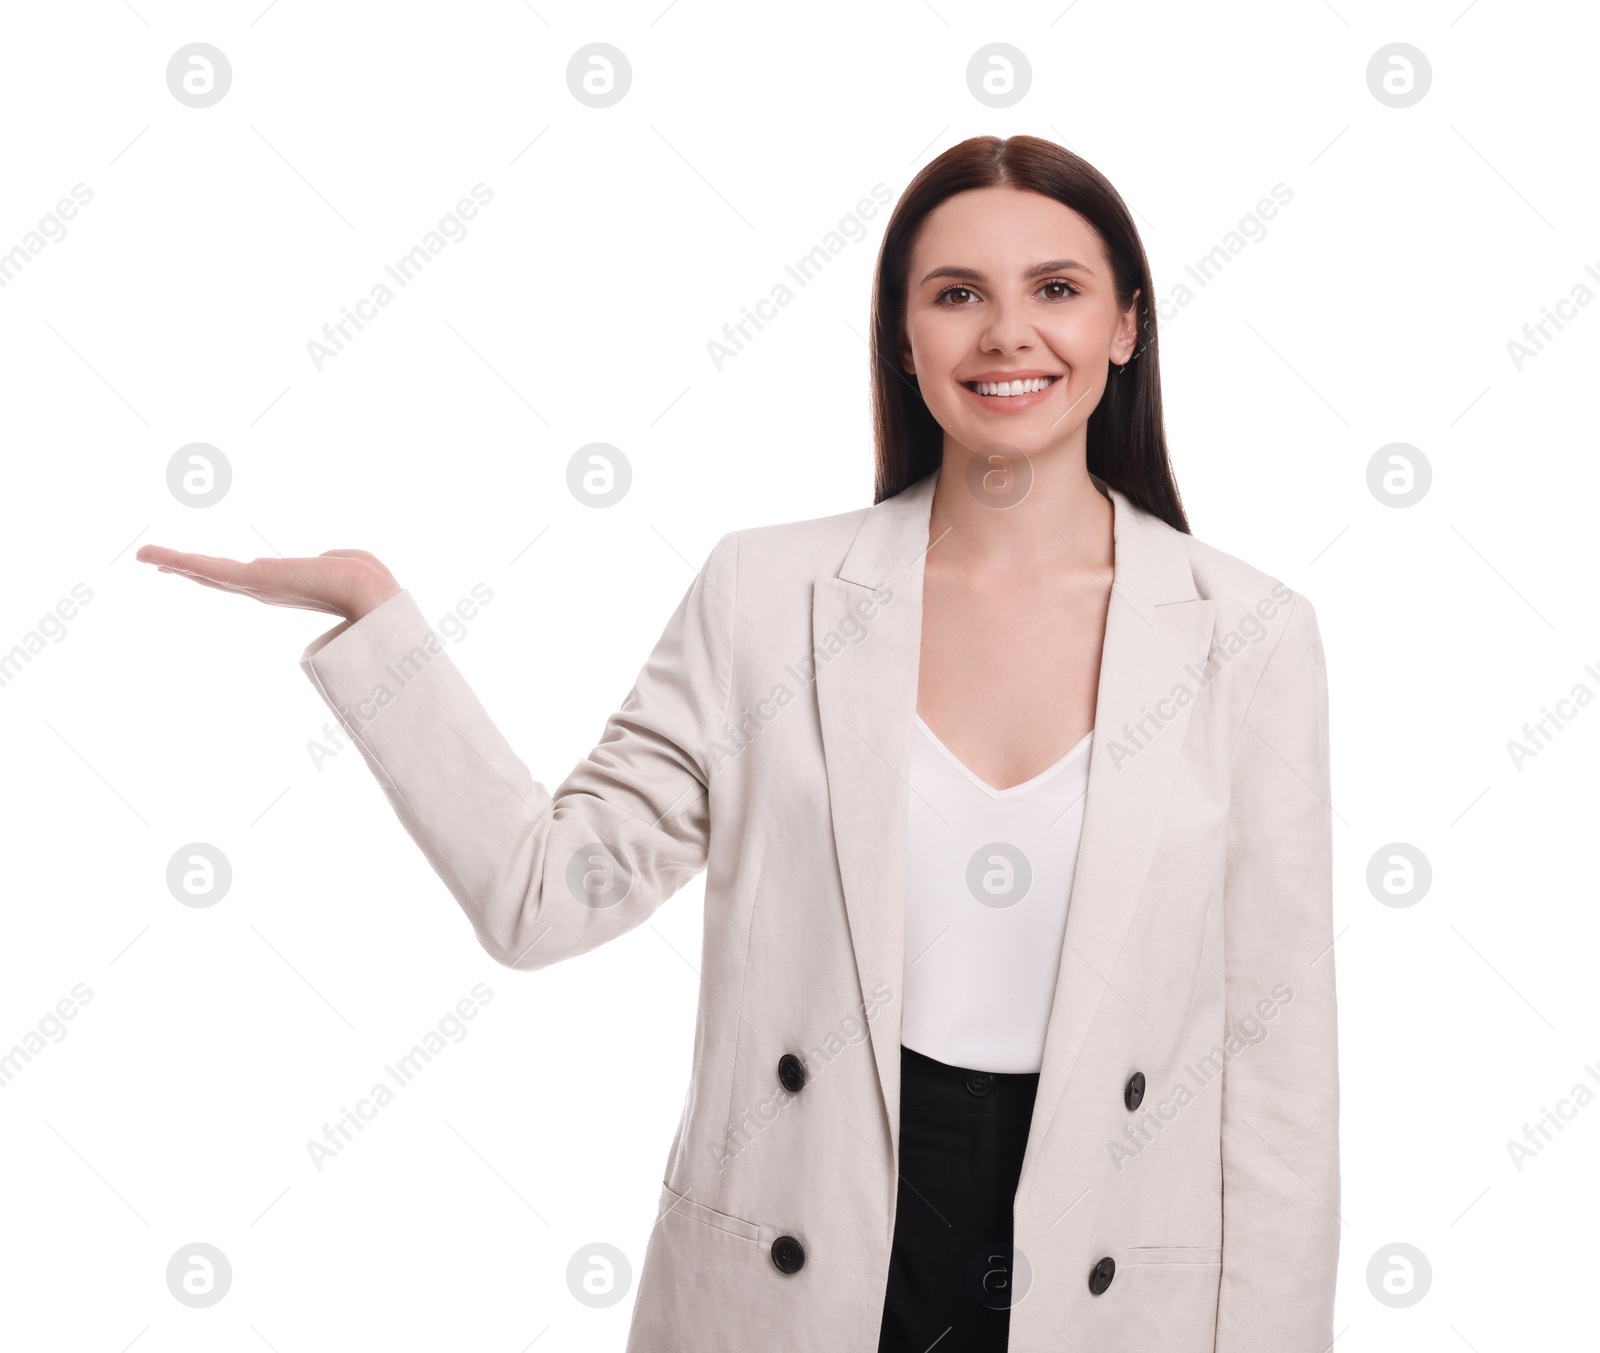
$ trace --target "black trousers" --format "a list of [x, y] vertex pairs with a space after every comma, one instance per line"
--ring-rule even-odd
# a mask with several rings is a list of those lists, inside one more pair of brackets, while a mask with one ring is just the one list
[[965, 1353], [1003, 1353], [1007, 1349], [1010, 1305], [1026, 1291], [1027, 1273], [1022, 1265], [1012, 1268], [1013, 1208], [1038, 1081], [1038, 1073], [995, 1073], [949, 1065], [901, 1045], [900, 1167], [895, 1227], [878, 1353]]

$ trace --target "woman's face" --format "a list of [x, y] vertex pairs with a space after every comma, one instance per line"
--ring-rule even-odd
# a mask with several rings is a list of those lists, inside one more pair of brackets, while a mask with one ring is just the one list
[[[1137, 342], [1136, 302], [1124, 313], [1117, 305], [1112, 272], [1097, 235], [1083, 217], [1052, 198], [1024, 189], [997, 187], [962, 192], [944, 201], [927, 217], [914, 243], [908, 275], [903, 366], [916, 376], [924, 400], [951, 439], [977, 453], [1001, 444], [1034, 456], [1072, 441], [1098, 404], [1109, 375], [1109, 363], [1127, 361]], [[1024, 393], [993, 393], [999, 382]]]

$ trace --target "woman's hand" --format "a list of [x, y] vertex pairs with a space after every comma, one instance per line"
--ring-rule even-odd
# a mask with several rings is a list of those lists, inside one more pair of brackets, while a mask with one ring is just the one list
[[268, 604], [328, 612], [355, 622], [402, 589], [387, 568], [373, 555], [363, 550], [332, 550], [315, 557], [261, 557], [248, 562], [176, 551], [163, 546], [145, 545], [138, 550], [136, 559], [156, 565], [161, 571], [181, 574], [207, 586], [248, 595]]

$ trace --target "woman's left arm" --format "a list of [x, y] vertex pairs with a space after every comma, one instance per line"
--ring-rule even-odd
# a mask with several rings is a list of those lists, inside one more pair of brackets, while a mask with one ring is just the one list
[[1331, 805], [1326, 667], [1315, 612], [1305, 597], [1296, 594], [1249, 703], [1231, 755], [1232, 800], [1224, 891], [1227, 1025], [1231, 1035], [1245, 1020], [1246, 1042], [1224, 1068], [1222, 1102], [1223, 1260], [1215, 1353], [1324, 1353], [1331, 1343], [1336, 1269], [1340, 1240], [1339, 1098], [1332, 916]]

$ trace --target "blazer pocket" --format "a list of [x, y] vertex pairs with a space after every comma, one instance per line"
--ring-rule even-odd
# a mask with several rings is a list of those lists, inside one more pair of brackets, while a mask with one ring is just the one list
[[1222, 1247], [1130, 1247], [1124, 1253], [1123, 1261], [1129, 1264], [1161, 1264], [1220, 1265], [1222, 1258]]
[[[1091, 1324], [1072, 1336], [1079, 1349], [1160, 1350], [1164, 1353], [1213, 1353], [1224, 1346], [1234, 1350], [1235, 1343], [1218, 1343], [1217, 1315], [1222, 1273], [1221, 1246], [1132, 1246], [1108, 1251], [1117, 1263], [1111, 1287], [1099, 1304], [1085, 1292]], [[1236, 1345], [1258, 1353], [1283, 1347], [1266, 1334], [1260, 1340]]]
[[739, 1237], [752, 1241], [760, 1240], [760, 1228], [755, 1224], [711, 1208], [673, 1190], [670, 1186], [663, 1183], [660, 1208], [657, 1224], [670, 1212], [687, 1217]]

